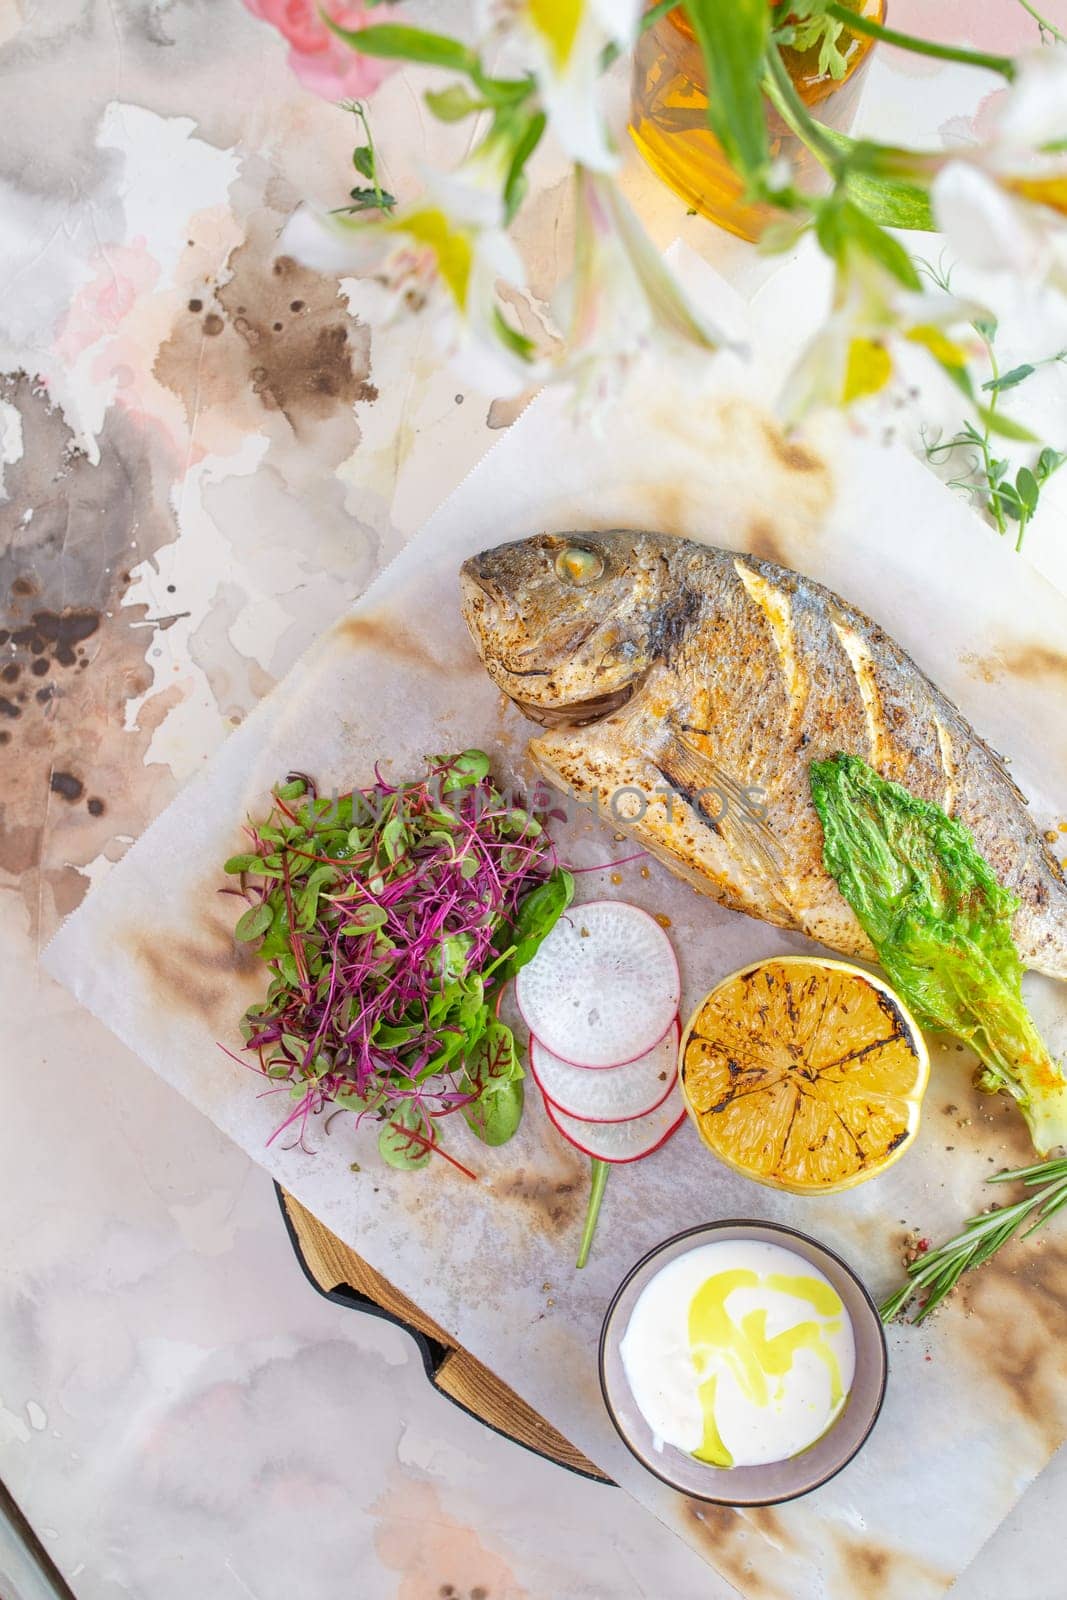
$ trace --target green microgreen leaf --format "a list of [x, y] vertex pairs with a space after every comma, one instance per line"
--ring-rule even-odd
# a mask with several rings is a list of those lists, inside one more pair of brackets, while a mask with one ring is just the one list
[[424, 1168], [431, 1159], [433, 1141], [427, 1132], [423, 1114], [413, 1102], [401, 1102], [392, 1113], [379, 1134], [378, 1143], [379, 1153], [387, 1165], [395, 1169], [412, 1171]]
[[[521, 1072], [510, 1033], [494, 1016], [486, 995], [487, 976], [498, 986], [502, 964], [531, 955], [571, 891], [572, 881], [555, 867], [552, 848], [537, 819], [520, 805], [508, 804], [491, 780], [487, 753], [473, 749], [435, 760], [426, 776], [397, 787], [380, 781], [339, 801], [317, 796], [309, 779], [288, 779], [271, 815], [248, 830], [265, 856], [251, 851], [231, 860], [235, 870], [270, 888], [265, 898], [248, 908], [238, 925], [242, 938], [261, 938], [258, 952], [269, 972], [265, 999], [248, 1009], [241, 1024], [242, 1039], [268, 1077], [287, 1085], [298, 1111], [318, 1112], [331, 1103], [358, 1115], [380, 1114], [383, 1158], [412, 1170], [424, 1166], [434, 1150], [459, 1167], [439, 1142], [440, 1118], [467, 1105], [470, 1119], [487, 1142], [498, 1143], [513, 1133], [522, 1112]], [[528, 907], [529, 892], [544, 888], [549, 891]]]
[[266, 902], [262, 902], [248, 909], [239, 919], [234, 930], [234, 936], [238, 941], [247, 942], [257, 938], [269, 928], [272, 920], [271, 907]]
[[1007, 372], [991, 379], [981, 385], [983, 391], [992, 392], [1001, 392], [1016, 386], [1032, 375], [1036, 369], [1031, 363], [1023, 363]]
[[259, 855], [251, 853], [233, 855], [224, 863], [223, 871], [228, 874], [237, 874], [259, 869], [262, 859]]
[[1017, 472], [1015, 482], [1016, 490], [1020, 503], [1031, 515], [1037, 506], [1040, 490], [1037, 479], [1030, 468], [1023, 466]]
[[508, 1141], [518, 1128], [523, 1108], [523, 1070], [519, 1062], [512, 1033], [506, 1025], [495, 1019], [489, 1021], [474, 1050], [467, 1055], [465, 1072], [460, 1085], [462, 1091], [477, 1097], [463, 1107], [463, 1116], [472, 1130], [487, 1145], [498, 1146]]

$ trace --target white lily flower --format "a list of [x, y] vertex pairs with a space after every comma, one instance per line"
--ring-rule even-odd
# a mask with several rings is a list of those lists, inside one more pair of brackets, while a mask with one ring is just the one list
[[[1041, 204], [1028, 203], [1007, 181], [999, 180], [978, 166], [958, 161], [949, 163], [938, 176], [931, 192], [937, 222], [954, 252], [971, 265], [985, 271], [1004, 271], [1029, 280], [1045, 279], [1067, 294], [1067, 234], [1055, 211]], [[1063, 183], [1067, 203], [1067, 179]]]
[[1016, 81], [1003, 93], [989, 141], [960, 153], [941, 168], [931, 189], [935, 218], [959, 257], [984, 270], [1011, 272], [1031, 279], [1044, 278], [1067, 294], [1067, 104], [1067, 50], [1045, 48], [1021, 60]]
[[557, 375], [574, 377], [583, 398], [603, 398], [620, 383], [628, 367], [642, 351], [667, 340], [681, 341], [710, 352], [729, 342], [695, 311], [613, 180], [578, 165], [575, 176], [577, 205], [574, 272], [558, 307], [560, 324], [566, 329], [566, 349], [557, 363]]
[[502, 228], [505, 221], [504, 191], [515, 148], [513, 140], [505, 133], [497, 134], [490, 132], [460, 165], [450, 172], [424, 169], [423, 174], [426, 188], [449, 215], [479, 229]]
[[442, 355], [456, 363], [473, 385], [496, 396], [516, 394], [537, 378], [537, 370], [527, 358], [522, 337], [512, 332], [499, 311], [497, 284], [501, 280], [516, 286], [524, 284], [524, 271], [518, 252], [500, 225], [502, 205], [498, 191], [494, 196], [491, 175], [476, 170], [445, 175], [428, 174], [425, 192], [418, 200], [392, 214], [369, 220], [347, 215], [322, 216], [301, 209], [288, 221], [278, 248], [317, 270], [358, 276], [373, 275], [391, 291], [396, 309], [430, 310]]
[[482, 0], [482, 22], [512, 36], [527, 52], [541, 92], [542, 103], [556, 137], [573, 160], [598, 171], [609, 171], [617, 164], [600, 105], [599, 90], [603, 51], [610, 46], [627, 51], [635, 38], [642, 5], [640, 0]]
[[1027, 152], [1067, 139], [1067, 50], [1040, 47], [1019, 59], [1015, 80], [1006, 91], [997, 111], [995, 127], [995, 142], [1002, 152]]
[[785, 382], [779, 404], [785, 420], [792, 426], [815, 408], [845, 408], [886, 388], [894, 372], [893, 340], [900, 339], [924, 347], [945, 370], [964, 369], [971, 349], [943, 331], [950, 326], [968, 322], [983, 309], [948, 296], [933, 296], [906, 289], [887, 269], [861, 251], [850, 250], [837, 270], [831, 316], [804, 349]]

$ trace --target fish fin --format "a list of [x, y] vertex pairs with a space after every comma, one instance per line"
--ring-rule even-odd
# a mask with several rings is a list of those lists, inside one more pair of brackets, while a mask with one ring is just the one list
[[743, 786], [712, 759], [704, 755], [674, 732], [656, 753], [654, 764], [668, 783], [720, 836], [734, 855], [751, 866], [769, 883], [777, 898], [784, 903], [784, 898], [775, 886], [782, 881], [784, 859], [780, 844], [760, 811], [760, 790], [755, 786]]

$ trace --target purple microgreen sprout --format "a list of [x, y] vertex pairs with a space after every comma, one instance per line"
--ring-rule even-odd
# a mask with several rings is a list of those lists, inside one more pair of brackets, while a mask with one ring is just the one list
[[514, 1132], [522, 1113], [522, 1071], [510, 1032], [497, 1017], [505, 984], [534, 953], [573, 895], [573, 883], [536, 815], [509, 802], [493, 783], [486, 754], [469, 750], [432, 761], [424, 777], [394, 785], [375, 767], [375, 783], [339, 798], [321, 798], [311, 777], [293, 772], [274, 790], [271, 814], [247, 825], [248, 848], [225, 863], [247, 905], [235, 928], [236, 939], [255, 944], [271, 975], [264, 998], [249, 1008], [241, 1024], [247, 1063], [272, 1082], [267, 1094], [287, 1090], [296, 1104], [268, 1141], [295, 1127], [303, 1150], [310, 1117], [339, 1110], [380, 1123], [379, 1151], [388, 1165], [413, 1171], [437, 1152], [472, 1179], [475, 1175], [441, 1148], [439, 1123], [457, 1110], [485, 1143], [501, 1143]]

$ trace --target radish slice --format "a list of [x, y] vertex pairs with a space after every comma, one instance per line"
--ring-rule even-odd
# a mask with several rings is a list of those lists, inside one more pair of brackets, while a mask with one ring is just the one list
[[678, 966], [669, 939], [654, 919], [640, 908], [622, 901], [598, 901], [574, 907], [562, 916], [530, 962], [519, 970], [515, 982], [516, 1002], [529, 1030], [551, 1054], [580, 1067], [606, 1067], [627, 1064], [648, 1053], [665, 1036], [677, 1013], [680, 991]]
[[543, 1096], [546, 1112], [558, 1131], [571, 1143], [588, 1156], [610, 1163], [622, 1164], [638, 1160], [652, 1153], [667, 1141], [686, 1119], [685, 1105], [676, 1081], [669, 1095], [660, 1105], [644, 1116], [619, 1122], [593, 1122], [572, 1117], [558, 1110]]
[[654, 1109], [667, 1097], [676, 1083], [679, 1030], [676, 1022], [653, 1049], [633, 1062], [609, 1068], [593, 1070], [568, 1063], [550, 1052], [535, 1037], [530, 1040], [530, 1064], [533, 1075], [545, 1097], [559, 1112], [591, 1122], [616, 1123], [642, 1116]]

